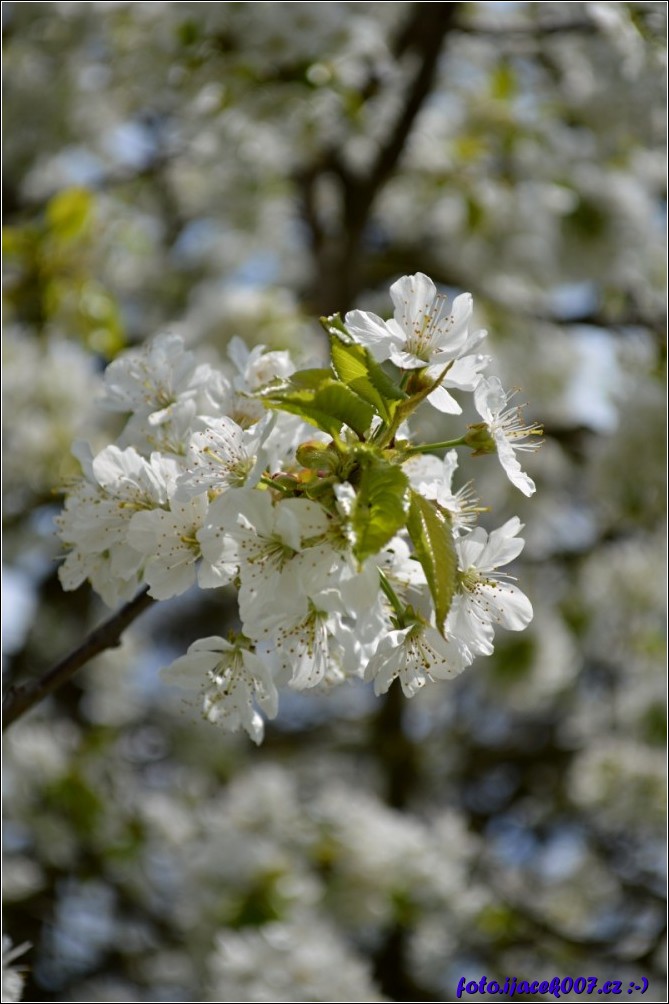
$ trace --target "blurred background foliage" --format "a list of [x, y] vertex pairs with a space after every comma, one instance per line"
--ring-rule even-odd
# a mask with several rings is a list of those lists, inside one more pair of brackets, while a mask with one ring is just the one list
[[[120, 649], [100, 657], [45, 705], [13, 727], [6, 741], [5, 928], [14, 941], [33, 944], [24, 961], [27, 1001], [158, 1001], [451, 1000], [459, 978], [581, 976], [651, 982], [645, 1000], [663, 1000], [665, 683], [663, 670], [665, 61], [666, 3], [350, 3], [4, 3], [5, 117], [5, 671], [10, 682], [40, 674], [105, 614], [87, 587], [65, 596], [58, 585], [52, 519], [73, 464], [70, 443], [84, 437], [101, 449], [117, 431], [94, 403], [104, 363], [164, 329], [178, 331], [210, 361], [222, 356], [232, 335], [314, 359], [324, 349], [315, 316], [358, 306], [387, 312], [387, 286], [399, 275], [423, 270], [449, 292], [471, 291], [500, 374], [546, 425], [546, 443], [530, 464], [539, 489], [530, 505], [481, 459], [466, 464], [496, 526], [516, 511], [526, 523], [527, 548], [516, 570], [537, 611], [530, 631], [501, 639], [494, 657], [407, 703], [394, 686], [382, 702], [362, 686], [320, 695], [288, 694], [261, 750], [219, 733], [157, 679], [157, 672], [199, 636], [222, 634], [235, 617], [230, 597], [190, 594], [155, 608], [136, 623]], [[422, 429], [440, 439], [438, 422], [425, 414]]]

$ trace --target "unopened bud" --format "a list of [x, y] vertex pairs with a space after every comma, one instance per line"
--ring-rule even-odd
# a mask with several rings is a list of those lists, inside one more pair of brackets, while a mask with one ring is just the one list
[[303, 443], [297, 447], [296, 453], [296, 457], [298, 461], [303, 467], [320, 472], [332, 473], [336, 470], [339, 461], [337, 455], [330, 449], [329, 445], [320, 441], [313, 440]]
[[476, 423], [468, 426], [467, 431], [463, 438], [463, 442], [473, 450], [475, 455], [491, 454], [497, 452], [497, 446], [486, 423]]
[[317, 499], [333, 492], [333, 486], [337, 483], [336, 479], [329, 477], [317, 479], [308, 485], [305, 490], [307, 497]]
[[286, 490], [295, 490], [299, 484], [299, 479], [296, 475], [288, 473], [277, 473], [272, 476], [271, 480], [278, 488]]

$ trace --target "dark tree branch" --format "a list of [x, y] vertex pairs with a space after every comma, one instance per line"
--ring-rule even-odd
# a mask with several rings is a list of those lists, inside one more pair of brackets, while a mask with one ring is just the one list
[[10, 725], [64, 684], [81, 668], [99, 653], [119, 645], [124, 631], [140, 614], [155, 602], [145, 589], [101, 625], [92, 631], [80, 646], [62, 659], [43, 676], [35, 681], [17, 686], [13, 686], [8, 689], [3, 700], [2, 723], [3, 731]]
[[346, 176], [344, 228], [348, 235], [346, 257], [347, 262], [355, 260], [360, 249], [361, 238], [368, 221], [375, 200], [395, 170], [405, 149], [407, 141], [420, 111], [432, 88], [445, 35], [452, 28], [457, 9], [457, 3], [441, 3], [437, 4], [416, 4], [416, 11], [407, 33], [420, 57], [418, 69], [407, 89], [405, 100], [394, 124], [368, 172], [363, 177]]
[[[458, 4], [450, 1], [430, 4], [414, 3], [409, 19], [390, 47], [398, 60], [410, 51], [417, 58], [417, 66], [407, 86], [401, 108], [374, 160], [366, 171], [358, 173], [347, 166], [337, 149], [324, 148], [311, 165], [294, 177], [301, 196], [303, 218], [308, 230], [317, 268], [309, 305], [319, 314], [348, 308], [361, 287], [361, 258], [363, 238], [375, 200], [396, 169], [416, 120], [433, 87], [444, 39], [455, 24]], [[319, 180], [329, 175], [338, 181], [344, 207], [334, 227], [324, 226], [319, 218], [315, 195]], [[361, 89], [364, 104], [377, 90], [376, 85]]]
[[444, 39], [447, 33], [453, 28], [458, 5], [452, 1], [434, 4], [417, 4], [412, 33], [415, 48], [419, 51], [421, 59], [418, 70], [407, 91], [405, 102], [385, 143], [381, 148], [375, 162], [363, 184], [371, 200], [390, 177], [398, 163], [416, 119], [432, 88]]
[[594, 21], [586, 19], [576, 19], [571, 21], [551, 21], [541, 22], [537, 21], [529, 23], [512, 25], [511, 24], [487, 25], [480, 23], [463, 24], [458, 26], [458, 31], [471, 35], [491, 38], [496, 40], [508, 37], [534, 38], [541, 40], [547, 36], [563, 34], [593, 34], [598, 32], [598, 26]]

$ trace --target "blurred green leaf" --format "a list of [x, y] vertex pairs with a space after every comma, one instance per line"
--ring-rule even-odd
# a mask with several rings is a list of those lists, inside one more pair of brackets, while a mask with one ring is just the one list
[[517, 80], [514, 68], [508, 60], [504, 60], [496, 66], [491, 76], [490, 84], [491, 96], [497, 100], [507, 101], [514, 97], [517, 92]]
[[94, 199], [91, 192], [83, 188], [70, 188], [60, 192], [51, 199], [46, 208], [46, 220], [49, 227], [57, 238], [65, 242], [70, 242], [82, 236], [87, 230], [92, 221], [94, 206]]

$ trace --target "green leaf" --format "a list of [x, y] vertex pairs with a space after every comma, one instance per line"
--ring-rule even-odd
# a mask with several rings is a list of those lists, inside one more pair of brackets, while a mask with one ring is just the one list
[[322, 316], [319, 318], [321, 325], [328, 334], [332, 335], [343, 336], [344, 340], [351, 341], [351, 337], [346, 328], [340, 314], [339, 313], [329, 316]]
[[298, 371], [292, 374], [286, 383], [288, 387], [317, 389], [323, 382], [332, 378], [331, 370], [327, 368], [313, 368]]
[[491, 96], [495, 99], [503, 101], [508, 101], [516, 95], [518, 88], [517, 80], [513, 65], [509, 62], [504, 60], [496, 67], [491, 76], [490, 81]]
[[371, 425], [374, 415], [374, 411], [372, 407], [352, 390], [339, 381], [331, 379], [323, 383], [316, 393], [315, 400], [317, 407], [340, 419], [360, 436], [364, 435]]
[[71, 241], [83, 235], [90, 225], [94, 208], [94, 198], [91, 192], [85, 188], [73, 187], [64, 190], [55, 195], [49, 202], [46, 209], [46, 218], [49, 226], [57, 238], [65, 242]]
[[406, 523], [409, 504], [409, 480], [399, 466], [393, 465], [379, 458], [370, 458], [370, 462], [363, 467], [351, 518], [355, 541], [353, 551], [358, 561], [363, 562], [368, 556], [378, 553]]
[[[337, 358], [333, 358], [333, 365], [340, 378], [346, 382], [351, 379], [367, 376], [375, 388], [392, 400], [403, 400], [407, 395], [391, 378], [374, 358], [367, 348], [357, 343], [347, 330], [339, 314], [329, 317], [320, 317], [321, 324], [330, 337], [332, 349], [337, 344], [346, 351], [349, 358], [347, 363], [344, 353], [339, 352]], [[346, 367], [352, 367], [348, 372]]]
[[340, 435], [342, 422], [334, 417], [316, 407], [313, 400], [313, 395], [307, 396], [306, 392], [303, 400], [296, 391], [291, 395], [263, 396], [262, 400], [265, 407], [290, 413], [298, 416], [333, 437]]
[[332, 436], [339, 435], [342, 423], [348, 426], [361, 438], [371, 425], [374, 415], [373, 407], [345, 385], [332, 377], [331, 370], [314, 370], [300, 371], [279, 386], [266, 388], [261, 397], [266, 406], [296, 414]]
[[373, 407], [376, 413], [388, 424], [392, 421], [397, 401], [405, 399], [406, 395], [387, 375], [373, 358], [367, 349], [355, 343], [346, 343], [337, 335], [331, 334], [331, 352], [332, 366], [340, 380]]
[[424, 570], [434, 603], [437, 627], [443, 634], [443, 627], [456, 589], [457, 579], [457, 556], [452, 534], [451, 521], [442, 508], [412, 489], [410, 493], [410, 504], [407, 528], [414, 547], [414, 551]]

